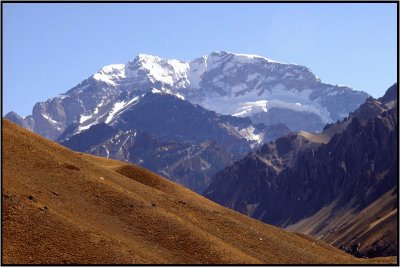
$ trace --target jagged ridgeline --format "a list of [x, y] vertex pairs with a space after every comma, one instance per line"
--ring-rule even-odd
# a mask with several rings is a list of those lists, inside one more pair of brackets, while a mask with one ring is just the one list
[[397, 220], [398, 188], [398, 136], [397, 83], [389, 88], [384, 96], [378, 99], [370, 98], [344, 120], [327, 126], [322, 133], [316, 134], [303, 131], [287, 135], [267, 144], [216, 174], [204, 195], [212, 200], [252, 217], [271, 224], [317, 237], [360, 257], [365, 256], [369, 257], [398, 255], [397, 244], [398, 224]]

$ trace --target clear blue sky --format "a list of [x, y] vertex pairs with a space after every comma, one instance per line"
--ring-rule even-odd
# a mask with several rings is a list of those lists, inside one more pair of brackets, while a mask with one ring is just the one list
[[46, 100], [68, 90], [106, 65], [116, 63], [126, 63], [140, 53], [147, 53], [166, 58], [189, 60], [217, 51], [258, 54], [278, 61], [306, 65], [324, 82], [347, 85], [359, 90], [363, 90], [378, 98], [397, 78], [397, 4], [307, 4], [303, 3], [259, 4], [79, 4], [20, 4], [3, 4], [3, 115], [12, 110], [22, 115], [31, 114], [34, 103]]

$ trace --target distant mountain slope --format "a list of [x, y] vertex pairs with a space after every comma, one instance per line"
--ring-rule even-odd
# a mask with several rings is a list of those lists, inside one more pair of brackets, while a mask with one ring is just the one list
[[394, 262], [395, 258], [378, 259], [373, 261], [355, 258], [321, 242], [302, 235], [288, 232], [262, 223], [220, 206], [186, 189], [140, 167], [121, 162], [74, 152], [19, 127], [3, 119], [2, 147], [3, 151], [2, 196], [2, 264], [136, 264], [145, 263], [152, 264], [229, 263], [233, 264], [248, 263], [258, 264], [275, 263], [312, 263], [316, 264], [331, 263], [353, 264]]
[[100, 123], [90, 127], [88, 130], [82, 132], [81, 134], [72, 136], [72, 137], [64, 141], [62, 144], [71, 149], [77, 151], [84, 152], [90, 149], [94, 146], [101, 144], [121, 132], [111, 127], [104, 123]]
[[[397, 84], [389, 89], [397, 93], [385, 98], [384, 102], [370, 98], [355, 111], [344, 121], [326, 126], [324, 132], [320, 134], [301, 132], [282, 137], [264, 146], [216, 174], [204, 195], [216, 202], [268, 223], [313, 235], [352, 252], [357, 256], [397, 255], [397, 229], [396, 225], [398, 176], [398, 138]], [[374, 232], [370, 228], [379, 224], [379, 231]], [[353, 229], [356, 224], [358, 231]]]
[[250, 147], [262, 143], [265, 139], [269, 140], [266, 135], [265, 125], [253, 125], [250, 119], [246, 118], [239, 118], [221, 115], [168, 94], [156, 93], [147, 93], [138, 100], [136, 104], [121, 112], [118, 117], [110, 121], [110, 125], [117, 129], [125, 131], [135, 129], [149, 133], [163, 140], [174, 140], [188, 142], [216, 141], [229, 150], [235, 153], [241, 153], [249, 151]]
[[125, 161], [137, 164], [153, 171], [196, 192], [203, 192], [210, 182], [210, 178], [217, 172], [237, 160], [240, 156], [226, 150], [214, 141], [206, 141], [195, 143], [161, 140], [150, 134], [136, 130], [130, 130], [126, 131], [116, 130], [104, 123], [93, 125], [87, 130], [73, 136], [60, 144], [77, 151], [84, 152], [99, 156]]
[[158, 92], [149, 92], [140, 97], [131, 105], [120, 111], [120, 113], [107, 124], [103, 123], [95, 124], [86, 130], [79, 131], [79, 126], [68, 129], [60, 136], [62, 144], [74, 150], [115, 159], [131, 162], [147, 168], [195, 191], [201, 193], [208, 186], [213, 175], [236, 160], [243, 156], [253, 148], [287, 133], [289, 129], [283, 125], [276, 125], [266, 126], [262, 124], [253, 124], [250, 119], [218, 114], [171, 95]]
[[279, 63], [260, 56], [229, 53], [230, 52], [214, 52], [208, 55], [189, 61], [169, 60], [150, 55], [141, 54], [125, 64], [115, 64], [106, 66], [93, 75], [65, 93], [35, 105], [31, 115], [23, 118], [12, 112], [6, 115], [7, 118], [50, 139], [57, 139], [71, 124], [77, 124], [83, 129], [88, 129], [92, 124], [103, 122], [109, 123], [121, 110], [135, 102], [138, 97], [154, 89], [179, 97], [221, 114], [252, 118], [267, 125], [283, 123], [293, 130], [321, 131], [324, 124], [344, 118], [367, 98], [368, 94], [347, 87], [322, 83], [307, 67], [294, 64]]

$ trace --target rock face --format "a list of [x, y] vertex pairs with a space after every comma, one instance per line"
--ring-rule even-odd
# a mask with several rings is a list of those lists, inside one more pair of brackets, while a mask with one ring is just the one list
[[[79, 125], [72, 126], [64, 132], [59, 141], [64, 145], [74, 150], [135, 163], [154, 171], [197, 192], [203, 192], [208, 185], [211, 177], [217, 172], [246, 154], [254, 147], [288, 133], [289, 129], [283, 125], [266, 126], [262, 124], [253, 124], [250, 119], [217, 114], [172, 95], [158, 92], [150, 92], [139, 97], [131, 104], [120, 110], [117, 116], [112, 118], [108, 124], [104, 123], [95, 124], [86, 130], [79, 130]], [[78, 133], [72, 134], [78, 129]]]
[[315, 113], [309, 112], [301, 112], [289, 109], [281, 108], [272, 108], [265, 112], [261, 112], [251, 116], [251, 120], [256, 123], [264, 123], [267, 125], [272, 125], [277, 123], [281, 123], [287, 126], [293, 131], [297, 131], [306, 130], [314, 132], [319, 132], [326, 125], [319, 118]]
[[85, 152], [95, 145], [101, 144], [120, 132], [116, 130], [104, 123], [100, 123], [92, 126], [87, 130], [78, 135], [73, 136], [62, 143], [65, 146], [71, 149], [76, 151]]
[[75, 150], [88, 153], [99, 156], [111, 158], [134, 163], [155, 171], [161, 175], [165, 176], [172, 180], [197, 192], [203, 192], [210, 182], [210, 178], [217, 172], [237, 160], [240, 156], [225, 150], [215, 142], [210, 141], [206, 141], [199, 143], [193, 143], [161, 140], [150, 134], [136, 130], [123, 131], [117, 130], [103, 123], [92, 126], [87, 130], [80, 133], [61, 143], [65, 146]]
[[221, 115], [168, 94], [156, 93], [147, 93], [133, 105], [122, 112], [109, 123], [117, 129], [125, 131], [132, 129], [137, 129], [151, 134], [165, 140], [174, 140], [182, 142], [202, 142], [208, 140], [217, 141], [222, 145], [232, 151], [238, 153], [248, 152], [250, 147], [262, 142], [264, 138], [265, 124], [254, 125], [249, 118], [238, 118], [231, 116]]
[[34, 121], [32, 118], [32, 117], [23, 118], [16, 113], [14, 112], [10, 112], [4, 117], [15, 123], [27, 129], [32, 130], [33, 130], [34, 126]]
[[[155, 56], [141, 55], [125, 64], [116, 64], [103, 67], [100, 71], [82, 82], [67, 92], [34, 106], [32, 115], [22, 118], [13, 113], [6, 114], [7, 118], [50, 139], [57, 139], [69, 126], [79, 124], [78, 130], [88, 129], [91, 125], [102, 122], [109, 123], [121, 110], [135, 102], [136, 98], [154, 89], [174, 95], [224, 115], [233, 115], [239, 117], [248, 117], [267, 125], [283, 123], [293, 130], [321, 131], [324, 124], [344, 118], [368, 97], [366, 93], [353, 90], [348, 87], [330, 85], [321, 82], [307, 67], [293, 64], [278, 63], [260, 56], [236, 54], [225, 52], [214, 52], [206, 56], [190, 61], [166, 60]], [[271, 112], [279, 113], [279, 117], [267, 113]]]
[[[220, 170], [229, 165], [240, 157], [226, 150], [215, 142], [210, 141], [206, 141], [199, 143], [187, 143], [161, 140], [150, 134], [136, 130], [122, 131], [115, 130], [106, 124], [102, 123], [94, 126], [83, 132], [62, 143], [65, 146], [78, 151], [89, 153], [94, 155], [116, 159], [131, 162], [157, 172], [157, 173], [166, 177], [197, 192], [203, 192], [210, 182], [210, 178]], [[101, 135], [104, 133], [100, 128], [108, 127], [107, 133], [111, 133], [106, 138], [95, 142], [90, 142], [94, 136]]]
[[[398, 142], [397, 83], [379, 100], [370, 98], [345, 120], [325, 127], [324, 132], [320, 134], [314, 134], [303, 132], [282, 137], [268, 144], [264, 144], [261, 148], [216, 174], [204, 195], [210, 199], [248, 215], [268, 223], [313, 235], [345, 249], [358, 256], [376, 256], [397, 255], [397, 230], [396, 226], [398, 175], [398, 157], [397, 152]], [[371, 225], [379, 225], [379, 232], [370, 231]], [[357, 222], [357, 228], [350, 228]], [[358, 215], [358, 221], [353, 220]]]

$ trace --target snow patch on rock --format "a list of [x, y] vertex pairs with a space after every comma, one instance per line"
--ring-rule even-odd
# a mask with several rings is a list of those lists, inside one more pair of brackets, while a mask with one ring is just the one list
[[134, 97], [134, 98], [128, 101], [124, 101], [116, 102], [113, 107], [109, 113], [107, 118], [105, 121], [107, 124], [111, 122], [114, 116], [128, 106], [135, 102], [140, 98], [138, 97]]
[[250, 125], [249, 127], [239, 130], [238, 130], [241, 135], [246, 139], [250, 141], [254, 141], [258, 144], [262, 142], [264, 138], [264, 134], [263, 133], [255, 134], [255, 129], [253, 125]]
[[247, 102], [240, 104], [240, 106], [237, 110], [237, 112], [233, 114], [233, 116], [242, 117], [250, 116], [257, 113], [262, 112], [267, 112], [267, 100], [260, 100], [258, 101], [251, 102]]

